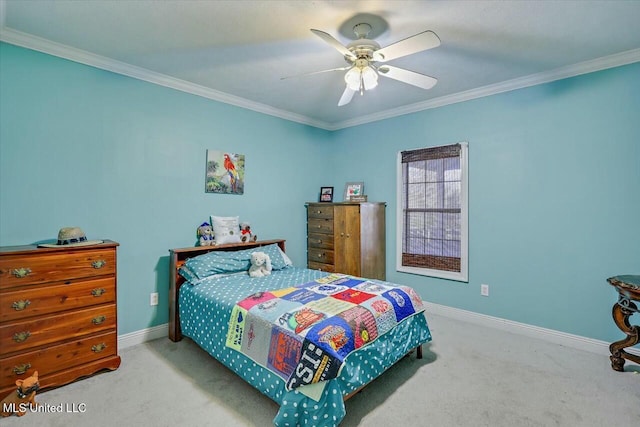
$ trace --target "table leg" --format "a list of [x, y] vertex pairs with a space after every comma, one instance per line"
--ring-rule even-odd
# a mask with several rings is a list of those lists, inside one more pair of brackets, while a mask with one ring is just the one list
[[627, 299], [624, 305], [617, 303], [613, 306], [612, 313], [615, 322], [619, 329], [627, 335], [625, 339], [612, 343], [609, 348], [611, 353], [610, 357], [612, 368], [617, 371], [624, 371], [625, 358], [640, 364], [640, 357], [630, 354], [622, 349], [632, 346], [640, 342], [640, 326], [631, 326], [629, 322], [629, 318], [634, 312], [638, 312], [636, 305]]

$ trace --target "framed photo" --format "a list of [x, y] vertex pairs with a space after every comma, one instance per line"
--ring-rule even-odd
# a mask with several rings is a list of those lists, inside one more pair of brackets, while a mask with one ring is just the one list
[[334, 187], [321, 187], [320, 193], [320, 197], [319, 201], [322, 202], [332, 202], [333, 200], [333, 195]]
[[205, 189], [205, 193], [217, 193], [242, 195], [244, 191], [245, 161], [245, 155], [215, 150], [207, 150], [206, 157], [206, 166]]
[[350, 201], [351, 196], [360, 196], [364, 194], [364, 182], [349, 182], [345, 184], [344, 193], [344, 201]]

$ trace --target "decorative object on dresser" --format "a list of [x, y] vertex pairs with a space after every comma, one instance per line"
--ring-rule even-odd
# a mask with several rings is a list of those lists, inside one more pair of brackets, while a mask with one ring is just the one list
[[106, 240], [102, 243], [84, 246], [39, 248], [35, 245], [0, 247], [0, 397], [15, 390], [16, 380], [28, 378], [37, 369], [41, 390], [66, 384], [104, 369], [115, 370], [120, 364], [117, 348], [116, 288], [117, 272], [117, 242]]
[[385, 234], [385, 211], [386, 203], [378, 202], [357, 203], [353, 202], [333, 203], [314, 203], [310, 202], [306, 204], [307, 210], [307, 240], [308, 268], [331, 272], [343, 273], [355, 276], [386, 280], [385, 256], [386, 247]]
[[350, 199], [355, 196], [355, 197], [364, 195], [364, 182], [349, 182], [345, 184], [343, 199], [345, 202], [352, 201], [356, 201]]
[[333, 193], [334, 187], [321, 187], [320, 192], [320, 196], [319, 201], [322, 202], [332, 202], [333, 200]]

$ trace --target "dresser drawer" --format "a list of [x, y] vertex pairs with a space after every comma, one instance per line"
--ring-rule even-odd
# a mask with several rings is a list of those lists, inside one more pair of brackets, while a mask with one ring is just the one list
[[308, 261], [308, 268], [314, 270], [318, 270], [326, 272], [331, 272], [331, 273], [335, 272], [335, 266], [331, 264], [324, 264], [316, 262]]
[[116, 355], [117, 351], [117, 335], [115, 331], [80, 339], [73, 342], [51, 346], [43, 349], [36, 350], [18, 355], [0, 359], [0, 389], [14, 386], [16, 380], [27, 377], [37, 370], [40, 376], [46, 376], [65, 369], [86, 364], [99, 359]]
[[0, 326], [0, 356], [20, 351], [25, 351], [34, 347], [64, 341], [70, 338], [74, 338], [110, 329], [116, 329], [116, 304], [109, 304], [104, 306], [100, 306], [54, 315], [39, 317], [35, 319], [8, 323]]
[[96, 249], [94, 250], [73, 250], [63, 253], [45, 253], [28, 257], [11, 255], [0, 258], [0, 289], [57, 281], [67, 281], [74, 279], [115, 274], [116, 268], [116, 252], [112, 249]]
[[318, 233], [323, 234], [333, 234], [333, 221], [324, 219], [309, 219], [307, 223], [308, 231], [307, 229], [308, 234]]
[[25, 319], [32, 316], [48, 314], [73, 309], [106, 303], [115, 302], [116, 298], [116, 283], [113, 277], [91, 280], [75, 280], [68, 284], [49, 285], [36, 288], [23, 288], [0, 293], [0, 322]]
[[308, 248], [308, 262], [313, 262], [325, 264], [334, 264], [334, 252], [330, 250], [322, 249]]
[[333, 213], [334, 211], [333, 206], [309, 205], [307, 208], [307, 217], [312, 218], [333, 219]]
[[308, 247], [311, 248], [327, 249], [332, 250], [334, 249], [333, 235], [323, 234], [317, 234], [313, 233], [308, 235]]

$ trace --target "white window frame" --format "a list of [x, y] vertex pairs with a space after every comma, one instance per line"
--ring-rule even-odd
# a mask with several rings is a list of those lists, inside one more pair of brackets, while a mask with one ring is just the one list
[[406, 197], [403, 193], [402, 152], [398, 152], [397, 157], [397, 180], [396, 223], [397, 227], [396, 234], [396, 270], [400, 272], [434, 277], [463, 282], [468, 282], [468, 142], [460, 142], [461, 195], [460, 193], [461, 220], [461, 233], [460, 272], [447, 271], [428, 268], [405, 266], [402, 265], [402, 254], [403, 250], [404, 226], [403, 197]]

